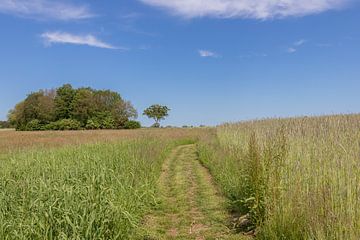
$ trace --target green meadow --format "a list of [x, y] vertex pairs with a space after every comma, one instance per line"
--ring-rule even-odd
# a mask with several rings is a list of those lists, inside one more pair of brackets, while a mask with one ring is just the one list
[[[339, 115], [331, 116], [259, 120], [222, 125], [215, 128], [131, 130], [131, 134], [125, 130], [92, 132], [92, 141], [83, 140], [75, 141], [71, 139], [85, 132], [72, 132], [67, 143], [52, 145], [44, 144], [20, 148], [9, 138], [2, 138], [3, 144], [14, 144], [2, 149], [0, 175], [0, 239], [249, 239], [360, 239], [360, 158], [360, 115]], [[41, 136], [50, 142], [60, 136], [63, 132], [26, 132], [26, 138], [33, 136], [35, 141]], [[127, 136], [107, 139], [102, 134], [118, 134], [123, 132]], [[21, 138], [16, 131], [4, 131], [0, 134]]]

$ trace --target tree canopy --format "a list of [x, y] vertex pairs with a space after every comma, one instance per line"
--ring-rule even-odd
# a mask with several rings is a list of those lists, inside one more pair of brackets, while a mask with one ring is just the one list
[[154, 123], [153, 127], [160, 127], [160, 121], [164, 119], [168, 116], [168, 112], [171, 110], [166, 106], [163, 106], [158, 104], [154, 104], [156, 105], [153, 105], [144, 110], [143, 115], [145, 115], [149, 118], [151, 118], [155, 120], [155, 125]]
[[70, 84], [66, 84], [56, 89], [42, 90], [31, 93], [22, 101], [16, 105], [14, 109], [9, 112], [9, 122], [15, 126], [17, 130], [65, 130], [88, 129], [118, 129], [125, 128], [127, 122], [132, 119], [137, 118], [137, 112], [129, 101], [124, 100], [119, 93], [108, 90], [97, 90], [90, 88], [81, 88], [75, 89]]

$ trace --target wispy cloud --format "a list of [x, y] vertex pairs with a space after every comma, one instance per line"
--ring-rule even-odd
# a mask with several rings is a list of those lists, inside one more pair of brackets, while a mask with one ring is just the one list
[[207, 50], [198, 50], [199, 55], [202, 57], [211, 57], [215, 58], [218, 57], [218, 54], [214, 52]]
[[294, 53], [298, 50], [296, 48], [290, 47], [287, 49], [288, 54], [289, 53]]
[[90, 34], [86, 35], [76, 35], [64, 32], [61, 32], [58, 31], [54, 32], [46, 32], [42, 34], [41, 35], [45, 43], [45, 44], [50, 46], [53, 44], [67, 44], [84, 45], [101, 48], [110, 49], [119, 49], [126, 50], [126, 48], [121, 48], [113, 46], [98, 39], [94, 36]]
[[281, 18], [293, 16], [301, 16], [319, 13], [330, 10], [342, 8], [349, 2], [354, 1], [355, 0], [201, 0], [203, 1], [195, 0], [138, 0], [146, 4], [162, 8], [171, 12], [172, 14], [179, 15], [186, 18], [206, 17], [231, 18], [249, 18], [266, 20], [265, 19]]
[[300, 47], [304, 45], [304, 44], [308, 42], [309, 41], [305, 39], [301, 39], [296, 41], [292, 44], [292, 46], [287, 48], [287, 52], [291, 54], [297, 52]]
[[0, 13], [9, 14], [29, 18], [42, 19], [65, 20], [77, 20], [90, 18], [94, 16], [86, 5], [75, 5], [70, 3], [66, 3], [62, 1], [38, 0], [0, 0]]
[[295, 42], [294, 41], [294, 46], [300, 46], [306, 43], [308, 41], [304, 39], [301, 39], [299, 40]]

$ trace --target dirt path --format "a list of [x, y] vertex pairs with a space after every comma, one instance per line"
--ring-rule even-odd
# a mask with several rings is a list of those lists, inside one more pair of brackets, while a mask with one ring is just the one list
[[226, 225], [229, 218], [226, 211], [224, 199], [218, 194], [208, 170], [201, 165], [197, 158], [195, 145], [186, 145], [175, 148], [163, 166], [163, 172], [159, 180], [159, 187], [162, 201], [157, 210], [146, 217], [144, 239], [194, 239], [198, 240], [207, 239], [241, 239], [241, 237], [231, 235], [229, 230]]

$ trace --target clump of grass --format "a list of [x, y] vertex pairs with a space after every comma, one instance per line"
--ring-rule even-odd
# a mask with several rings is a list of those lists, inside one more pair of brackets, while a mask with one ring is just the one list
[[215, 136], [208, 136], [200, 145], [200, 155], [203, 161], [209, 168], [225, 194], [231, 200], [232, 209], [243, 214], [249, 214], [253, 223], [257, 228], [256, 232], [259, 239], [360, 239], [360, 212], [356, 206], [360, 206], [360, 115], [339, 115], [331, 116], [304, 118], [272, 119], [223, 125], [218, 128]]
[[30, 151], [8, 155], [1, 160], [0, 179], [0, 239], [128, 239], [136, 230], [144, 213], [156, 202], [156, 182], [160, 174], [163, 160], [171, 148], [178, 144], [190, 142], [186, 140], [178, 142], [173, 139], [158, 139], [146, 138], [141, 140], [130, 140], [121, 142], [105, 143], [58, 148], [59, 149]]

